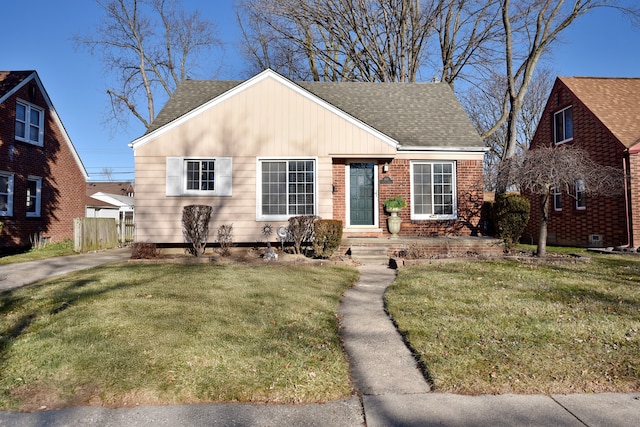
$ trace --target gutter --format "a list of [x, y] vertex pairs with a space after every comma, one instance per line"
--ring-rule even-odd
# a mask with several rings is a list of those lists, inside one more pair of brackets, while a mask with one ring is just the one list
[[414, 146], [400, 146], [396, 149], [399, 151], [435, 152], [461, 152], [480, 153], [484, 153], [489, 151], [489, 147], [436, 147]]

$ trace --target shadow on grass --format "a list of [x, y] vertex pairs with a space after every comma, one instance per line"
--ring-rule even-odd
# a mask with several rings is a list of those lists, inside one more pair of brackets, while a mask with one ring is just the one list
[[121, 282], [109, 286], [99, 287], [88, 287], [99, 282], [99, 276], [95, 275], [75, 280], [71, 280], [66, 284], [61, 286], [59, 290], [53, 291], [51, 298], [34, 299], [34, 295], [50, 286], [56, 286], [47, 283], [12, 289], [0, 293], [0, 314], [5, 318], [13, 314], [17, 317], [0, 333], [0, 367], [5, 362], [6, 356], [12, 345], [38, 318], [47, 315], [56, 315], [83, 301], [121, 289], [134, 287], [137, 285]]

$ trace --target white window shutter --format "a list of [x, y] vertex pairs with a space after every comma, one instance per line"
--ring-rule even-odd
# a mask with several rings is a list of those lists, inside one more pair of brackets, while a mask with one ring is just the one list
[[215, 183], [216, 189], [215, 194], [219, 196], [232, 196], [232, 157], [221, 157], [216, 159], [215, 168]]
[[182, 191], [182, 179], [183, 159], [180, 157], [166, 157], [166, 196], [177, 196], [181, 195]]

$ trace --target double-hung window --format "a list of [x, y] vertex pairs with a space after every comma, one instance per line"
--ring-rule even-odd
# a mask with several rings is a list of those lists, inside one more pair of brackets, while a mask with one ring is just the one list
[[215, 191], [215, 160], [185, 160], [186, 176], [186, 190], [205, 191]]
[[575, 182], [575, 188], [576, 210], [586, 210], [586, 189], [584, 180], [580, 179]]
[[17, 101], [16, 107], [15, 138], [18, 140], [41, 146], [43, 145], [44, 123], [44, 110], [29, 103], [22, 101]]
[[166, 196], [232, 196], [232, 158], [228, 157], [166, 157]]
[[13, 198], [14, 178], [13, 174], [5, 173], [0, 171], [0, 216], [13, 216]]
[[553, 210], [556, 211], [562, 211], [562, 194], [559, 186], [556, 185], [552, 187], [550, 192], [552, 197], [553, 205]]
[[27, 217], [39, 217], [41, 213], [41, 196], [42, 178], [33, 176], [29, 176], [27, 181], [26, 204], [26, 213]]
[[316, 161], [312, 159], [258, 159], [258, 167], [257, 216], [257, 220], [285, 220], [292, 216], [309, 215], [316, 215], [316, 185], [317, 181], [316, 166]]
[[413, 219], [457, 219], [456, 182], [456, 164], [452, 161], [438, 162], [428, 161], [417, 161], [411, 163], [411, 214]]
[[568, 107], [564, 109], [555, 113], [554, 116], [554, 140], [555, 144], [559, 144], [564, 143], [573, 139], [573, 128], [572, 107]]

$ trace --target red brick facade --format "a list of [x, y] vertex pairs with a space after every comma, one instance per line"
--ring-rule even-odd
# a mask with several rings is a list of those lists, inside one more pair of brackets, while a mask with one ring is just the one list
[[[25, 246], [29, 245], [31, 236], [38, 233], [54, 242], [73, 237], [73, 218], [84, 217], [85, 171], [79, 164], [72, 147], [67, 143], [65, 131], [59, 125], [48, 106], [47, 99], [34, 79], [26, 83], [23, 87], [0, 103], [0, 171], [13, 176], [13, 215], [0, 217], [3, 226], [0, 235], [0, 247]], [[42, 147], [15, 139], [16, 102], [19, 98], [44, 109], [44, 138]], [[29, 176], [42, 178], [41, 192], [40, 215], [35, 217], [28, 217], [26, 213], [27, 181]]]
[[[481, 210], [483, 202], [483, 169], [481, 160], [456, 160], [457, 214], [458, 218], [454, 220], [411, 220], [411, 191], [410, 160], [400, 159], [394, 159], [388, 163], [388, 172], [383, 171], [383, 163], [378, 164], [378, 208], [379, 228], [383, 230], [383, 235], [390, 236], [386, 223], [388, 215], [381, 202], [392, 197], [401, 196], [407, 203], [407, 207], [401, 210], [399, 215], [403, 220], [400, 236], [412, 236], [425, 237], [449, 235], [478, 235], [480, 231]], [[342, 220], [346, 225], [345, 159], [333, 159], [333, 181], [334, 185], [333, 202], [333, 211], [334, 219]], [[391, 181], [386, 183], [382, 180]]]
[[[548, 244], [585, 247], [590, 246], [615, 246], [629, 243], [627, 228], [627, 209], [624, 194], [613, 196], [596, 196], [586, 197], [586, 209], [577, 209], [575, 197], [566, 193], [562, 193], [562, 210], [554, 210], [553, 200], [549, 201]], [[542, 146], [550, 146], [554, 144], [554, 113], [571, 106], [573, 119], [573, 139], [565, 143], [575, 146], [587, 152], [591, 159], [604, 166], [611, 166], [623, 170], [627, 155], [625, 147], [562, 81], [556, 80], [533, 140], [531, 144], [531, 149]], [[541, 215], [539, 196], [527, 195], [531, 203], [531, 212], [530, 219], [522, 238], [524, 243], [536, 243]], [[635, 159], [636, 177], [640, 176], [640, 164]], [[594, 235], [599, 236], [601, 242], [595, 243], [589, 238]], [[636, 204], [640, 199], [640, 194], [636, 194]], [[639, 212], [640, 205], [636, 205], [635, 211]]]

